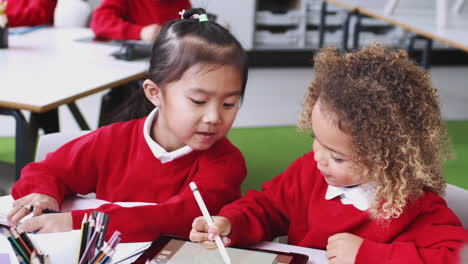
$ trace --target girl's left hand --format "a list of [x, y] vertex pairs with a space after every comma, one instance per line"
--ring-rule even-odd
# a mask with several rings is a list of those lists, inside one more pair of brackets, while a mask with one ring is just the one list
[[326, 249], [326, 256], [329, 260], [329, 264], [353, 264], [357, 255], [359, 249], [364, 239], [358, 236], [348, 233], [338, 233], [328, 238], [328, 243]]
[[26, 220], [21, 223], [21, 228], [26, 232], [50, 233], [55, 232], [62, 232], [71, 231], [73, 228], [72, 218], [71, 213], [52, 213], [50, 214], [43, 214], [39, 216], [36, 216]]

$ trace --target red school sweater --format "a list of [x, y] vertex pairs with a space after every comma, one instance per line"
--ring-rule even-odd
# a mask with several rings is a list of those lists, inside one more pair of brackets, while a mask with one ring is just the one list
[[29, 26], [33, 26], [45, 24], [53, 24], [53, 20], [55, 7], [57, 2], [56, 0], [9, 0], [7, 5], [6, 12], [8, 20], [9, 27]]
[[[103, 205], [95, 209], [110, 215], [107, 236], [115, 230], [122, 232], [122, 241], [127, 242], [150, 241], [162, 234], [170, 234], [184, 237], [188, 237], [193, 219], [202, 214], [188, 185], [192, 180], [196, 183], [211, 214], [216, 214], [222, 206], [242, 196], [240, 186], [246, 175], [246, 166], [241, 152], [224, 137], [207, 150], [195, 151], [169, 162], [161, 163], [153, 154], [144, 138], [143, 132], [144, 118], [136, 120], [113, 124], [99, 129], [64, 145], [56, 151], [47, 155], [45, 161], [29, 164], [22, 170], [21, 177], [12, 188], [12, 196], [16, 199], [32, 193], [39, 193], [53, 196], [61, 206], [65, 196], [96, 192], [96, 198], [112, 202], [146, 202], [159, 204], [127, 208], [112, 204]], [[72, 215], [74, 229], [79, 229], [84, 215], [94, 210], [73, 210]]]
[[400, 217], [387, 222], [371, 220], [367, 211], [360, 211], [353, 206], [342, 204], [339, 197], [326, 201], [325, 196], [328, 186], [318, 169], [312, 151], [296, 160], [287, 170], [262, 186], [262, 191], [249, 191], [243, 198], [223, 208], [219, 215], [229, 218], [232, 224], [232, 232], [230, 236], [233, 244], [253, 244], [263, 240], [270, 240], [278, 236], [287, 234], [289, 244], [326, 250], [328, 236], [344, 232], [355, 234], [365, 239], [358, 252], [355, 263], [409, 263], [413, 264], [424, 263], [458, 263], [460, 249], [468, 239], [468, 231], [463, 228], [459, 220], [447, 206], [444, 200], [434, 193], [427, 192], [420, 198], [406, 207]]
[[179, 12], [185, 9], [191, 8], [190, 0], [104, 0], [98, 8], [94, 12], [91, 21], [90, 26], [96, 35], [100, 37], [118, 40], [140, 40], [140, 33], [144, 26], [152, 24], [164, 25], [168, 21], [180, 18]]

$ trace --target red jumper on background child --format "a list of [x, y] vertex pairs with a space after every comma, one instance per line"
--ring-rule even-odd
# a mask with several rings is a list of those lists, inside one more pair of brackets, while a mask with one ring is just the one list
[[[142, 87], [135, 95], [128, 113], [135, 119], [106, 126], [68, 143], [49, 155], [44, 161], [29, 164], [22, 170], [21, 177], [12, 188], [14, 207], [8, 217], [11, 224], [15, 225], [29, 212], [24, 208], [33, 205], [35, 217], [24, 221], [21, 225], [25, 231], [53, 232], [79, 229], [83, 216], [95, 210], [74, 210], [69, 213], [41, 214], [43, 209], [59, 210], [64, 198], [78, 194], [96, 193], [96, 198], [112, 202], [146, 202], [158, 204], [127, 208], [112, 204], [103, 205], [95, 209], [109, 215], [108, 234], [118, 229], [122, 234], [122, 241], [146, 241], [155, 239], [162, 233], [188, 237], [192, 220], [199, 215], [199, 210], [188, 184], [195, 181], [206, 199], [207, 206], [212, 213], [216, 213], [225, 204], [233, 201], [241, 196], [240, 186], [246, 175], [245, 162], [241, 153], [225, 136], [233, 124], [244, 94], [247, 78], [247, 56], [240, 44], [228, 31], [216, 23], [208, 21], [204, 9], [193, 9], [185, 12], [183, 19], [171, 21], [164, 26], [154, 43], [148, 76]], [[190, 18], [199, 15], [197, 19]]]
[[32, 26], [47, 24], [52, 25], [53, 23], [54, 11], [58, 0], [9, 0], [3, 2], [8, 2], [6, 12], [8, 19], [9, 27]]
[[189, 0], [104, 0], [98, 8], [93, 13], [90, 25], [96, 36], [110, 39], [121, 40], [141, 40], [150, 41], [154, 40], [164, 24], [169, 21], [179, 17], [179, 11], [183, 9], [189, 9], [191, 6]]
[[468, 233], [440, 195], [444, 193], [446, 184], [442, 175], [442, 165], [446, 151], [447, 134], [440, 113], [437, 90], [431, 86], [429, 75], [409, 59], [404, 51], [389, 50], [374, 44], [354, 52], [342, 54], [334, 48], [323, 49], [315, 57], [315, 78], [309, 87], [301, 122], [303, 128], [310, 128], [314, 136], [313, 151], [296, 160], [281, 174], [262, 186], [262, 191], [249, 191], [246, 196], [222, 209], [217, 217], [213, 217], [215, 228], [209, 228], [203, 218], [195, 218], [190, 238], [208, 247], [215, 247], [213, 240], [215, 234], [229, 237], [228, 242], [237, 245], [250, 244], [288, 234], [288, 244], [325, 250], [329, 263], [458, 263], [460, 249], [468, 239]]

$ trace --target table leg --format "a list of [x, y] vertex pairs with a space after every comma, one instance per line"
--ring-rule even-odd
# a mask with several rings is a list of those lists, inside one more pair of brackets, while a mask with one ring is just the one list
[[58, 108], [42, 113], [31, 113], [30, 122], [30, 137], [35, 143], [38, 133], [38, 129], [43, 129], [44, 133], [47, 134], [52, 133], [59, 132], [59, 125]]
[[21, 170], [26, 164], [32, 160], [28, 155], [27, 140], [27, 135], [28, 125], [24, 116], [20, 110], [0, 108], [0, 115], [8, 115], [13, 116], [16, 122], [15, 143], [15, 174], [17, 180], [20, 175]]
[[82, 114], [77, 106], [75, 102], [74, 102], [67, 104], [67, 105], [73, 116], [77, 122], [81, 130], [90, 130], [90, 128]]
[[28, 139], [27, 152], [27, 158], [29, 162], [34, 160], [35, 152], [36, 148], [39, 129], [43, 130], [45, 134], [47, 134], [59, 132], [59, 123], [58, 108], [42, 113], [31, 113], [29, 124], [28, 134], [27, 135]]
[[320, 23], [318, 28], [319, 30], [319, 49], [323, 47], [325, 39], [325, 29], [326, 25], [327, 7], [327, 2], [323, 1], [322, 1], [321, 5], [320, 18]]
[[353, 36], [353, 49], [358, 49], [360, 45], [359, 43], [360, 41], [359, 37], [361, 29], [362, 19], [362, 15], [358, 13], [357, 12], [356, 17], [357, 17], [356, 22], [354, 25]]
[[407, 45], [407, 52], [409, 57], [414, 57], [415, 44], [417, 40], [425, 41], [425, 44], [419, 64], [422, 67], [427, 70], [430, 68], [430, 58], [432, 50], [432, 46], [433, 40], [416, 34], [409, 37]]
[[344, 51], [348, 51], [348, 47], [349, 31], [349, 27], [350, 21], [352, 16], [356, 14], [355, 11], [348, 11], [345, 19], [342, 26], [343, 35], [342, 40], [342, 50]]
[[428, 70], [431, 66], [431, 61], [430, 61], [432, 50], [433, 40], [429, 38], [424, 38], [425, 42], [426, 41], [422, 56], [421, 61], [421, 65], [424, 69]]

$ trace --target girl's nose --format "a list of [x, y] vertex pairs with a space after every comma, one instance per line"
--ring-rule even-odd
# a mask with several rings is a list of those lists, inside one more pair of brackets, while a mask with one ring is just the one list
[[221, 115], [220, 110], [216, 107], [212, 107], [208, 109], [203, 118], [203, 121], [207, 123], [217, 124], [218, 123], [221, 121]]

